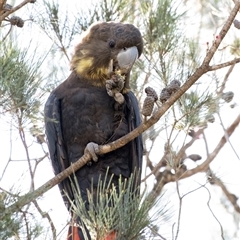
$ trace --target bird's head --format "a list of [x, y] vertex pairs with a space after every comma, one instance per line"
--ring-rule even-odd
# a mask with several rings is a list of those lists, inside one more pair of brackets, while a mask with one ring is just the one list
[[103, 22], [92, 25], [85, 34], [80, 43], [76, 46], [74, 54], [71, 61], [71, 69], [77, 72], [78, 76], [90, 81], [95, 86], [105, 86], [105, 82], [109, 79], [112, 73], [117, 73], [125, 76], [125, 88], [129, 88], [129, 75], [132, 67], [136, 59], [141, 55], [143, 48], [143, 40], [140, 32], [136, 27], [131, 24], [118, 23], [112, 22]]

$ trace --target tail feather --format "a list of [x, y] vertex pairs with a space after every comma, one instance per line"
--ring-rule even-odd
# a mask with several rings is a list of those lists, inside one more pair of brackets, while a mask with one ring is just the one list
[[112, 232], [105, 237], [104, 240], [116, 240], [117, 239], [116, 236], [116, 232], [112, 231], [114, 232]]
[[[85, 239], [80, 228], [76, 226], [70, 226], [68, 232], [67, 240], [85, 240]], [[112, 231], [114, 232], [112, 232], [105, 237], [104, 238], [103, 240], [117, 240], [116, 233], [116, 232]]]
[[79, 228], [76, 226], [70, 226], [68, 232], [67, 240], [84, 240], [84, 238], [80, 238], [79, 233]]

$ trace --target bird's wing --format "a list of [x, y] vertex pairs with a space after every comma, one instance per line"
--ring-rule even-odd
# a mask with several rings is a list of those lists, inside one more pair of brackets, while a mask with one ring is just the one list
[[[131, 143], [131, 155], [130, 170], [133, 174], [136, 170], [138, 172], [137, 185], [140, 185], [142, 166], [143, 147], [142, 136], [140, 135], [134, 139]], [[141, 124], [141, 120], [138, 102], [134, 94], [131, 91], [126, 94], [125, 98], [127, 103], [127, 105], [129, 112], [128, 117], [129, 131], [131, 131], [137, 127]]]
[[[56, 175], [58, 174], [68, 167], [69, 167], [69, 163], [66, 152], [63, 139], [61, 123], [61, 100], [59, 99], [52, 93], [49, 97], [45, 105], [44, 113], [45, 117], [45, 129], [48, 142], [48, 146], [53, 168]], [[69, 179], [64, 179], [59, 185], [65, 204], [70, 207], [69, 199], [73, 199], [73, 195]]]

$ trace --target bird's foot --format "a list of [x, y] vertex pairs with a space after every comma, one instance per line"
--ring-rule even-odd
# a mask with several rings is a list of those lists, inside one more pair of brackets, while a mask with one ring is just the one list
[[124, 79], [121, 75], [117, 74], [113, 74], [111, 78], [111, 79], [106, 81], [106, 89], [109, 96], [114, 97], [115, 101], [119, 103], [119, 104], [123, 104], [124, 100], [124, 97], [121, 92], [123, 90], [124, 86]]
[[124, 96], [120, 93], [116, 93], [114, 96], [115, 101], [119, 103], [121, 106], [124, 102]]
[[88, 143], [84, 151], [84, 155], [86, 153], [90, 154], [92, 160], [96, 162], [98, 160], [98, 156], [97, 155], [99, 152], [99, 145], [93, 142], [89, 142], [91, 143]]

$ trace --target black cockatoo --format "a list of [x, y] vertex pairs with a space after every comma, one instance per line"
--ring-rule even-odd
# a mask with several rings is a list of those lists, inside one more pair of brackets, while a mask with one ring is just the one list
[[[49, 148], [50, 156], [55, 174], [59, 173], [76, 161], [83, 155], [85, 151], [89, 152], [93, 159], [91, 163], [84, 166], [75, 173], [81, 194], [82, 199], [88, 204], [87, 192], [93, 185], [93, 190], [97, 189], [98, 181], [106, 176], [106, 172], [114, 177], [110, 181], [117, 186], [119, 177], [128, 178], [137, 169], [141, 174], [142, 158], [142, 140], [140, 136], [121, 148], [109, 153], [97, 156], [98, 145], [106, 144], [115, 140], [125, 135], [141, 124], [141, 119], [137, 101], [129, 86], [130, 71], [136, 59], [141, 55], [143, 47], [143, 41], [139, 30], [131, 24], [118, 23], [112, 22], [103, 22], [92, 25], [83, 37], [81, 41], [76, 47], [71, 62], [71, 75], [51, 93], [45, 105], [45, 122], [46, 134]], [[64, 195], [65, 192], [73, 202], [74, 200], [69, 178], [59, 184], [66, 205], [70, 208], [70, 203]], [[77, 239], [84, 240], [83, 234], [80, 228], [70, 227], [68, 239]]]

